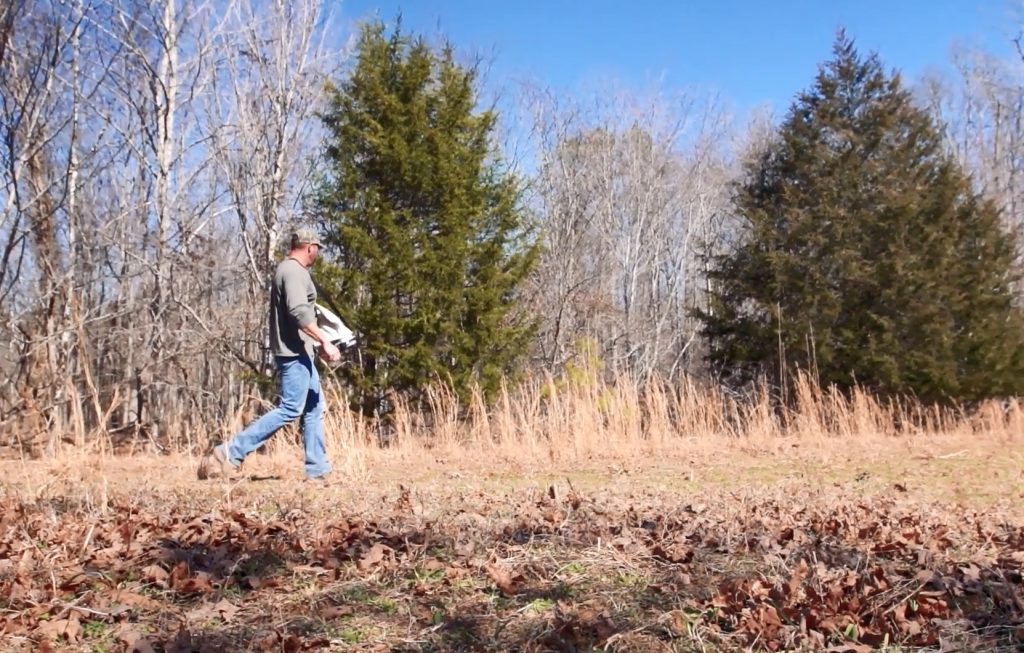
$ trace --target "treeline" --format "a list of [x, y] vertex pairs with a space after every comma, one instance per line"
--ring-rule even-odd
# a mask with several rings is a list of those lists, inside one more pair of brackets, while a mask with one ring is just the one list
[[784, 401], [788, 380], [802, 371], [826, 384], [947, 403], [1020, 394], [1024, 381], [1019, 269], [1024, 135], [1021, 59], [967, 51], [956, 55], [956, 75], [907, 82], [844, 35], [785, 115], [737, 121], [721, 98], [696, 93], [640, 98], [626, 94], [563, 98], [536, 87], [514, 87], [519, 104], [501, 115], [483, 94], [478, 67], [464, 63], [458, 49], [375, 23], [364, 27], [352, 53], [340, 43], [338, 24], [316, 0], [291, 3], [14, 0], [0, 8], [0, 129], [3, 137], [0, 233], [0, 427], [4, 443], [39, 452], [69, 434], [112, 433], [161, 441], [180, 428], [211, 429], [268, 389], [264, 328], [267, 278], [279, 255], [282, 236], [294, 223], [316, 224], [331, 245], [317, 277], [361, 338], [359, 355], [337, 372], [364, 414], [381, 416], [394, 392], [410, 398], [431, 383], [445, 383], [467, 397], [530, 373], [630, 375], [639, 381], [692, 379], [742, 389], [768, 383]]

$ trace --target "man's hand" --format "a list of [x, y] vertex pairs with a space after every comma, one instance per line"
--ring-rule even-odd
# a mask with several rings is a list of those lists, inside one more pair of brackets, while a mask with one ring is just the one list
[[341, 352], [334, 344], [326, 340], [322, 345], [320, 352], [321, 357], [330, 362], [335, 362], [341, 360]]
[[315, 322], [300, 328], [303, 332], [315, 341], [320, 343], [321, 347], [319, 353], [320, 357], [329, 362], [338, 362], [341, 358], [341, 354], [338, 348], [326, 338]]

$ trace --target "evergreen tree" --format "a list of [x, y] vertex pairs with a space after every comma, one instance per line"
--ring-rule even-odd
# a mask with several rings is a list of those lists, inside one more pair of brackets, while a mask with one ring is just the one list
[[536, 261], [536, 247], [521, 198], [521, 183], [499, 156], [493, 141], [497, 112], [477, 109], [476, 71], [456, 63], [451, 45], [436, 50], [401, 33], [400, 25], [389, 37], [380, 22], [362, 28], [354, 71], [339, 87], [329, 87], [330, 104], [322, 119], [329, 133], [326, 149], [327, 169], [316, 197], [330, 259], [320, 271], [346, 320], [361, 334], [364, 365], [348, 371], [366, 410], [374, 408], [376, 398], [389, 391], [414, 392], [435, 381], [450, 384], [463, 396], [474, 383], [491, 393], [527, 348], [534, 326], [515, 312], [516, 289]]
[[885, 394], [913, 394], [928, 402], [948, 402], [1019, 393], [1024, 387], [1024, 322], [1012, 292], [1019, 279], [1017, 238], [1004, 226], [994, 205], [972, 193], [970, 182], [943, 145], [939, 131], [928, 114], [914, 105], [898, 74], [887, 75], [876, 55], [861, 58], [850, 39], [840, 33], [831, 60], [821, 68], [812, 87], [797, 97], [769, 147], [748, 165], [734, 196], [739, 228], [736, 248], [712, 260], [712, 290], [708, 309], [699, 313], [711, 345], [710, 361], [727, 380], [743, 383], [761, 377], [780, 383], [800, 369], [815, 375], [822, 384], [848, 388], [857, 385]]

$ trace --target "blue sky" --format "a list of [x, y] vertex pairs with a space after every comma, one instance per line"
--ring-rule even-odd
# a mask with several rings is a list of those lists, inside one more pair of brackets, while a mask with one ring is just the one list
[[607, 86], [671, 91], [695, 88], [714, 90], [741, 111], [766, 104], [783, 113], [796, 93], [810, 85], [819, 63], [829, 57], [836, 28], [843, 25], [862, 50], [877, 50], [887, 67], [900, 69], [909, 80], [916, 80], [924, 71], [948, 66], [953, 43], [983, 47], [1005, 53], [1012, 47], [1013, 10], [1009, 0], [682, 0], [675, 1], [627, 0], [500, 0], [415, 0], [397, 1], [342, 0], [336, 9], [345, 21], [381, 16], [389, 25], [401, 9], [405, 29], [433, 39], [443, 34], [466, 56], [481, 54], [491, 65], [485, 82], [490, 89], [507, 89], [524, 80], [536, 81], [557, 91], [570, 93]]

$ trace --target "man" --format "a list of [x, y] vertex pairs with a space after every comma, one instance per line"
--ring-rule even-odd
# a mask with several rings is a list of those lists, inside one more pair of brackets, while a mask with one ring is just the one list
[[198, 478], [204, 479], [217, 475], [226, 476], [282, 427], [301, 415], [306, 477], [311, 480], [325, 480], [331, 469], [326, 455], [323, 422], [323, 398], [318, 374], [313, 358], [315, 344], [319, 343], [321, 356], [331, 362], [340, 360], [341, 354], [318, 327], [315, 313], [316, 291], [309, 272], [321, 245], [320, 239], [312, 229], [299, 229], [291, 235], [288, 257], [277, 266], [271, 293], [269, 312], [270, 346], [276, 362], [280, 379], [280, 401], [276, 407], [227, 442], [217, 445], [203, 460], [198, 470]]

